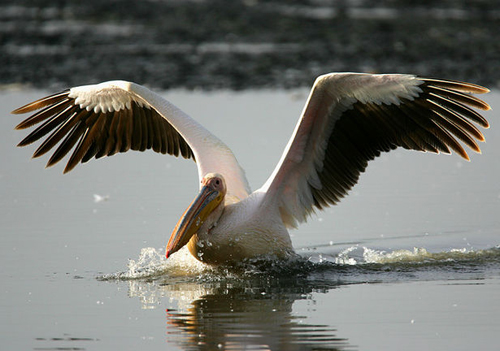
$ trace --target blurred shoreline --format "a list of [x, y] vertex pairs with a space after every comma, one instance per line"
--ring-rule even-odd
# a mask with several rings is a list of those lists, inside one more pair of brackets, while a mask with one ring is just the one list
[[474, 82], [492, 88], [500, 86], [500, 5], [497, 1], [477, 0], [468, 1], [438, 0], [416, 4], [411, 1], [314, 0], [306, 1], [279, 1], [163, 0], [61, 1], [21, 0], [11, 4], [0, 4], [0, 87], [15, 86], [56, 89], [114, 79], [125, 79], [162, 89], [180, 88], [199, 89], [293, 88], [311, 85], [316, 76], [327, 72], [350, 71], [381, 73], [406, 73]]

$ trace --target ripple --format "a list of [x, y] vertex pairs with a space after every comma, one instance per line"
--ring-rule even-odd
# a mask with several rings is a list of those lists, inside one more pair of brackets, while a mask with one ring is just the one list
[[167, 260], [160, 249], [143, 248], [137, 260], [129, 259], [127, 271], [109, 274], [98, 277], [99, 280], [141, 281], [146, 282], [158, 281], [159, 284], [178, 284], [182, 282], [213, 283], [224, 281], [238, 281], [244, 278], [250, 281], [254, 279], [278, 279], [281, 283], [286, 280], [305, 280], [307, 284], [313, 281], [320, 282], [329, 286], [365, 282], [392, 281], [402, 279], [441, 279], [450, 272], [475, 273], [493, 268], [498, 270], [500, 263], [500, 246], [482, 250], [454, 249], [438, 252], [431, 252], [424, 248], [402, 249], [390, 251], [372, 249], [367, 247], [351, 246], [335, 254], [318, 253], [293, 257], [287, 260], [267, 259], [253, 259], [245, 260], [235, 265], [214, 267], [208, 266], [196, 260], [184, 249]]

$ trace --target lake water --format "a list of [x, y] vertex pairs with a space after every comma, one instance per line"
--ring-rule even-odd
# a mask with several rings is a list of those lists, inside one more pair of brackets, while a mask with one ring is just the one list
[[[0, 96], [0, 169], [1, 343], [1, 350], [211, 350], [215, 349], [250, 350], [490, 350], [497, 347], [500, 330], [500, 133], [498, 118], [500, 91], [484, 96], [494, 110], [485, 114], [493, 127], [485, 131], [487, 142], [481, 145], [483, 155], [471, 154], [472, 163], [455, 156], [424, 154], [402, 150], [387, 154], [372, 162], [350, 195], [336, 206], [319, 213], [292, 233], [293, 244], [304, 259], [284, 266], [251, 264], [236, 272], [206, 269], [183, 251], [166, 261], [163, 251], [173, 226], [198, 190], [195, 163], [149, 152], [122, 154], [81, 165], [67, 175], [62, 175], [63, 164], [44, 170], [47, 157], [30, 160], [34, 147], [15, 148], [26, 132], [12, 130], [22, 117], [8, 114], [11, 110], [48, 93], [43, 91], [1, 91]], [[167, 91], [163, 95], [201, 122], [233, 148], [254, 189], [259, 187], [273, 170], [292, 131], [307, 95], [307, 90], [287, 91], [244, 91], [243, 93]]]

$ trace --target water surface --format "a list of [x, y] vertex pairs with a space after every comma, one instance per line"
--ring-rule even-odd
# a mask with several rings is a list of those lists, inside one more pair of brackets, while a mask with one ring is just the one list
[[[337, 206], [318, 213], [291, 235], [301, 259], [285, 263], [249, 263], [235, 270], [205, 268], [183, 251], [166, 261], [163, 250], [171, 230], [198, 189], [195, 163], [152, 153], [130, 153], [90, 162], [62, 176], [63, 164], [44, 170], [45, 158], [30, 160], [34, 147], [20, 149], [15, 146], [26, 133], [12, 130], [21, 118], [9, 115], [9, 111], [48, 92], [3, 91], [0, 95], [0, 193], [1, 232], [0, 241], [2, 296], [0, 301], [2, 349], [17, 350], [208, 349], [337, 350], [462, 350], [495, 348], [500, 327], [500, 216], [500, 135], [496, 112], [500, 107], [500, 93], [494, 92], [485, 98], [495, 110], [486, 114], [493, 127], [485, 132], [487, 142], [481, 145], [483, 155], [471, 155], [472, 163], [461, 160], [458, 156], [436, 155], [404, 151], [393, 152], [373, 161], [353, 192]], [[308, 92], [304, 91], [263, 91], [234, 92], [169, 92], [162, 94], [208, 127], [231, 147], [245, 169], [253, 189], [259, 187], [273, 170], [292, 131]]]

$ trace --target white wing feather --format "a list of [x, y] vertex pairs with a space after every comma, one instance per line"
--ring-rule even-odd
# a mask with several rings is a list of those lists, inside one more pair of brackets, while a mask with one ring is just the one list
[[286, 226], [295, 227], [298, 222], [303, 222], [312, 211], [338, 202], [356, 183], [360, 173], [364, 171], [369, 161], [384, 151], [389, 151], [399, 146], [414, 150], [450, 153], [449, 147], [468, 159], [466, 153], [450, 134], [454, 134], [475, 151], [479, 151], [470, 134], [483, 141], [482, 134], [465, 119], [469, 118], [487, 128], [487, 122], [473, 111], [466, 108], [464, 104], [483, 109], [489, 109], [487, 103], [462, 92], [483, 93], [488, 89], [472, 84], [441, 80], [428, 80], [409, 75], [379, 75], [352, 73], [334, 73], [317, 77], [301, 116], [278, 165], [258, 193], [265, 193], [262, 207], [277, 206]]
[[[201, 125], [174, 105], [150, 90], [140, 85], [124, 81], [111, 81], [98, 84], [75, 87], [67, 91], [41, 99], [17, 109], [12, 113], [26, 113], [42, 108], [44, 109], [19, 124], [17, 129], [24, 129], [42, 121], [48, 120], [21, 142], [21, 147], [41, 138], [51, 131], [53, 132], [35, 153], [34, 158], [44, 154], [53, 147], [51, 138], [59, 141], [63, 138], [75, 133], [80, 138], [73, 156], [79, 151], [74, 163], [67, 170], [71, 170], [84, 156], [88, 149], [93, 147], [104, 149], [107, 143], [113, 143], [113, 137], [119, 145], [122, 139], [131, 139], [134, 132], [131, 127], [133, 123], [148, 124], [150, 134], [154, 134], [155, 139], [164, 143], [171, 142], [166, 135], [158, 135], [169, 128], [172, 134], [174, 128], [182, 142], [187, 144], [193, 153], [197, 164], [200, 181], [207, 173], [216, 172], [224, 175], [229, 194], [241, 199], [249, 195], [249, 187], [244, 173], [230, 149], [222, 142]], [[99, 157], [129, 150], [131, 146], [125, 147], [118, 145], [116, 149], [106, 150]], [[156, 128], [162, 119], [169, 124]], [[161, 147], [149, 145], [140, 149], [151, 148], [159, 149]], [[64, 129], [68, 124], [76, 127]], [[107, 127], [113, 130], [101, 131]], [[77, 150], [84, 146], [85, 150]]]

